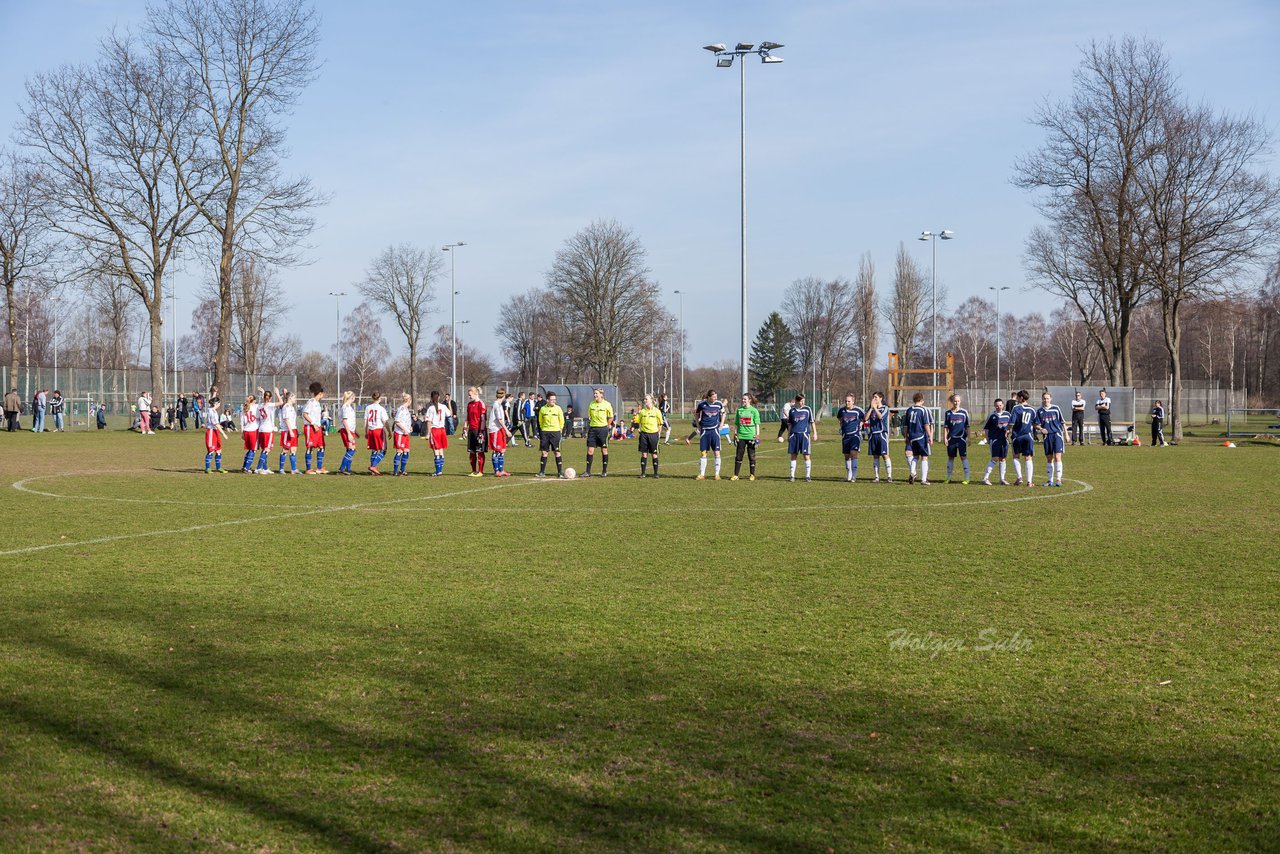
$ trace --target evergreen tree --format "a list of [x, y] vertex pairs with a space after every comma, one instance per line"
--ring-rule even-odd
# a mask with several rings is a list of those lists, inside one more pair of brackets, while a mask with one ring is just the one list
[[751, 352], [749, 362], [750, 381], [762, 400], [767, 400], [791, 377], [797, 372], [797, 366], [793, 336], [780, 314], [775, 311], [769, 315], [757, 334]]

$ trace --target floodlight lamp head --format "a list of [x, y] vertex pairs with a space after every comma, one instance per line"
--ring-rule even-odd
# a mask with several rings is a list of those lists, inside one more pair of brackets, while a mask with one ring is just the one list
[[717, 58], [716, 66], [720, 68], [727, 68], [732, 67], [734, 58], [731, 54], [725, 56], [721, 56]]
[[752, 43], [748, 43], [738, 42], [735, 48], [736, 51], [750, 51], [754, 49], [755, 45]]
[[922, 231], [918, 239], [918, 240], [923, 241], [927, 241], [933, 237], [933, 234], [929, 231]]
[[766, 53], [761, 55], [761, 63], [780, 63], [784, 62], [784, 58], [773, 56]]
[[950, 230], [943, 230], [939, 235], [941, 239], [945, 240], [954, 239], [954, 232]]
[[785, 47], [782, 44], [769, 41], [765, 41], [760, 44], [761, 49], [768, 51]]
[[704, 46], [703, 49], [714, 53], [719, 53], [726, 50], [726, 46], [721, 43], [712, 44]]

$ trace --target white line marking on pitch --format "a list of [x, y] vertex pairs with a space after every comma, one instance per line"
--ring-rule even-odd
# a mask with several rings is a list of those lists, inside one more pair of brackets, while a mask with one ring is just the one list
[[602, 514], [625, 513], [641, 514], [656, 513], [693, 514], [701, 512], [714, 513], [742, 510], [754, 511], [764, 514], [776, 512], [853, 511], [864, 509], [931, 509], [937, 507], [982, 507], [1029, 501], [1058, 499], [1091, 492], [1095, 488], [1087, 482], [1071, 479], [1081, 487], [1060, 493], [1046, 487], [1035, 494], [991, 500], [928, 502], [905, 504], [858, 503], [815, 505], [760, 506], [756, 505], [727, 507], [721, 504], [671, 507], [620, 508], [616, 507], [452, 507], [436, 511], [428, 507], [429, 512], [540, 513]]
[[67, 541], [0, 551], [0, 556], [28, 554], [53, 549], [87, 546], [148, 537], [190, 533], [226, 527], [274, 521], [382, 506], [434, 500], [546, 482], [537, 478], [508, 484], [502, 484], [430, 495], [371, 502], [363, 502], [340, 506], [315, 509], [195, 525], [181, 528], [115, 535], [76, 541]]

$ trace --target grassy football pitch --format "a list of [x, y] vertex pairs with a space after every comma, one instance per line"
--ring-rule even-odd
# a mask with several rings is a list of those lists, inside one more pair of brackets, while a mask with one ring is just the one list
[[[845, 482], [836, 442], [815, 445], [815, 483], [788, 483], [782, 446], [766, 443], [756, 483], [697, 481], [694, 451], [664, 447], [662, 480], [638, 480], [634, 442], [616, 445], [609, 480], [535, 481], [535, 452], [510, 451], [511, 479], [467, 479], [465, 453], [452, 449], [446, 478], [426, 478], [430, 454], [417, 444], [408, 478], [204, 476], [200, 434], [0, 434], [0, 849], [316, 851], [645, 850], [1276, 850], [1280, 842], [1280, 448], [1244, 440], [1233, 450], [1204, 439], [1173, 448], [1068, 448], [1063, 489], [978, 487], [987, 449], [974, 447], [975, 485], [913, 486]], [[567, 442], [568, 463], [582, 470], [584, 442]], [[907, 475], [899, 443], [893, 445], [896, 480]]]

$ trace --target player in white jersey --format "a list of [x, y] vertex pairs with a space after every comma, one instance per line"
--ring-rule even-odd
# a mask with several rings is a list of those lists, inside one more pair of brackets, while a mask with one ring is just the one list
[[441, 402], [439, 390], [432, 390], [430, 397], [430, 403], [426, 409], [429, 443], [434, 455], [434, 468], [433, 477], [442, 476], [444, 463], [444, 453], [448, 445], [448, 436], [447, 425], [450, 412], [448, 405]]
[[222, 446], [222, 441], [226, 434], [221, 425], [221, 416], [218, 410], [220, 406], [220, 401], [215, 399], [212, 403], [208, 405], [202, 414], [204, 423], [206, 448], [205, 473], [209, 474], [213, 463], [215, 473], [225, 473], [221, 466]]
[[297, 408], [291, 391], [284, 391], [281, 395], [281, 403], [278, 411], [280, 422], [280, 453], [278, 469], [280, 474], [284, 474], [284, 464], [287, 455], [290, 463], [290, 474], [300, 474], [296, 466], [296, 453], [298, 441], [297, 416]]
[[351, 467], [355, 454], [355, 444], [359, 434], [356, 428], [356, 411], [354, 403], [355, 399], [354, 393], [349, 390], [343, 393], [342, 402], [340, 408], [339, 434], [344, 444], [345, 451], [343, 459], [340, 465], [339, 474], [352, 475]]
[[275, 474], [269, 469], [268, 457], [273, 444], [275, 432], [275, 418], [278, 407], [279, 391], [272, 392], [259, 387], [260, 401], [258, 405], [258, 442], [259, 456], [257, 468], [257, 474]]
[[505, 389], [498, 389], [493, 405], [489, 409], [487, 419], [488, 442], [492, 457], [493, 472], [496, 477], [505, 477], [511, 475], [505, 469], [505, 450], [508, 445], [508, 439], [512, 436], [512, 432], [506, 406], [507, 396]]
[[374, 391], [371, 396], [371, 403], [365, 407], [365, 427], [367, 447], [370, 452], [369, 474], [376, 476], [382, 475], [377, 467], [385, 456], [386, 452], [386, 440], [385, 427], [389, 418], [387, 411], [381, 402], [381, 395], [380, 391]]
[[240, 426], [243, 439], [243, 446], [246, 452], [243, 468], [243, 472], [247, 474], [253, 472], [253, 462], [257, 450], [258, 428], [258, 409], [256, 396], [250, 394], [246, 398], [240, 414]]
[[[325, 474], [324, 464], [325, 448], [323, 393], [323, 385], [314, 381], [309, 387], [311, 398], [303, 407], [303, 428], [305, 444], [305, 474]], [[313, 449], [316, 457], [316, 466], [312, 468]]]
[[395, 453], [393, 460], [393, 476], [407, 476], [407, 466], [410, 450], [410, 437], [413, 431], [412, 396], [407, 393], [402, 393], [400, 405], [395, 410], [393, 426], [393, 445]]

